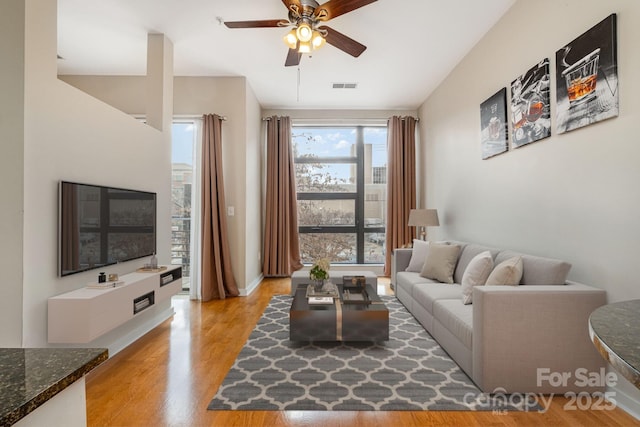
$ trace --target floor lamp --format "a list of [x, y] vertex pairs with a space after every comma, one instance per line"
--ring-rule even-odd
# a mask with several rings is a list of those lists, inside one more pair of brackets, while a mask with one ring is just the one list
[[422, 240], [426, 240], [426, 226], [439, 226], [438, 214], [436, 209], [412, 209], [409, 216], [408, 221], [408, 226], [412, 226], [421, 227], [420, 236]]

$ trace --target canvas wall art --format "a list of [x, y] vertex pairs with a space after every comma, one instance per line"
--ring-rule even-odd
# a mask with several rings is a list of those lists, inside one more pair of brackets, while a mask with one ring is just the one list
[[545, 59], [511, 82], [511, 92], [510, 113], [512, 129], [512, 145], [516, 148], [549, 137], [551, 133], [550, 104], [550, 83], [549, 58]]
[[507, 130], [508, 126], [506, 112], [506, 88], [502, 88], [496, 93], [481, 104], [481, 143], [482, 159], [486, 159], [505, 152], [508, 150], [508, 134]]
[[617, 116], [619, 111], [618, 94], [616, 14], [612, 14], [589, 30], [556, 52], [557, 121], [556, 125], [558, 133], [563, 133], [607, 119]]

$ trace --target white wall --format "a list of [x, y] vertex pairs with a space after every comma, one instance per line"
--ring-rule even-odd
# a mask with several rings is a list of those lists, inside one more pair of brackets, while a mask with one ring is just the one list
[[245, 196], [245, 207], [246, 211], [245, 226], [245, 272], [247, 280], [247, 291], [256, 286], [263, 277], [262, 270], [262, 245], [263, 231], [262, 226], [263, 210], [261, 206], [262, 170], [262, 147], [263, 143], [261, 108], [255, 95], [249, 85], [246, 94], [246, 114], [247, 122], [246, 145], [246, 180], [247, 190]]
[[25, 6], [23, 0], [5, 0], [0, 5], [0, 79], [0, 140], [2, 142], [2, 154], [0, 158], [0, 234], [2, 241], [0, 248], [0, 268], [3, 273], [3, 283], [0, 287], [0, 346], [20, 347], [22, 342], [22, 287], [23, 273], [22, 269], [23, 249], [22, 235], [23, 225], [24, 148], [24, 62]]
[[[242, 294], [248, 293], [261, 280], [261, 243], [262, 235], [260, 201], [261, 175], [261, 109], [254, 93], [244, 77], [174, 77], [174, 116], [200, 117], [204, 114], [215, 113], [228, 118], [223, 124], [223, 161], [226, 205], [234, 208], [234, 216], [227, 216], [230, 248], [232, 255], [232, 266], [235, 278]], [[144, 104], [139, 101], [144, 97], [144, 78], [132, 76], [79, 76], [61, 75], [61, 79], [129, 114], [144, 115]]]
[[[26, 347], [47, 346], [47, 297], [82, 287], [96, 278], [97, 270], [61, 278], [57, 277], [57, 235], [58, 183], [61, 179], [152, 191], [158, 194], [157, 212], [159, 221], [170, 216], [170, 150], [162, 133], [137, 121], [120, 111], [57, 79], [56, 48], [56, 23], [57, 9], [55, 0], [26, 0], [26, 8], [24, 178], [24, 258], [20, 266], [25, 271], [22, 286], [24, 295], [22, 345]], [[170, 254], [170, 228], [160, 227], [157, 239], [159, 261], [168, 262]], [[104, 271], [121, 274], [132, 271], [143, 264], [145, 260], [138, 260], [110, 267]]]
[[[484, 37], [419, 109], [421, 139], [424, 146], [422, 161], [427, 172], [420, 178], [427, 183], [423, 195], [426, 207], [439, 209], [441, 226], [429, 229], [431, 239], [451, 238], [470, 241], [564, 259], [574, 265], [568, 278], [607, 290], [609, 302], [640, 298], [640, 286], [635, 282], [637, 257], [640, 253], [640, 228], [637, 224], [640, 201], [638, 194], [640, 146], [637, 141], [637, 125], [640, 121], [640, 87], [637, 76], [640, 65], [637, 43], [640, 38], [640, 3], [635, 0], [604, 2], [597, 0], [542, 1], [518, 1], [489, 33]], [[555, 52], [613, 12], [618, 14], [618, 49], [620, 113], [618, 117], [560, 135], [555, 132], [555, 84], [552, 85], [552, 137], [483, 161], [480, 152], [480, 104], [502, 87], [508, 87], [515, 78], [546, 57], [550, 58], [551, 78], [555, 83]], [[637, 390], [629, 387], [627, 391], [639, 401]]]

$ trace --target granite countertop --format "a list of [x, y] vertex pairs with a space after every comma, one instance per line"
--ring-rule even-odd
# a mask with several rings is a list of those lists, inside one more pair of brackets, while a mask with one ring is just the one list
[[589, 329], [592, 341], [602, 356], [620, 373], [638, 388], [640, 388], [640, 300], [631, 300], [606, 305], [598, 308], [591, 315], [589, 319]]
[[12, 425], [43, 404], [97, 366], [109, 358], [107, 349], [97, 348], [0, 348], [0, 426]]

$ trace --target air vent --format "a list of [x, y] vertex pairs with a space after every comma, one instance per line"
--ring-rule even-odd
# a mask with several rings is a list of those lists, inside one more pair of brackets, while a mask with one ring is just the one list
[[357, 87], [357, 83], [333, 83], [332, 87], [334, 88], [332, 89], [356, 89]]

